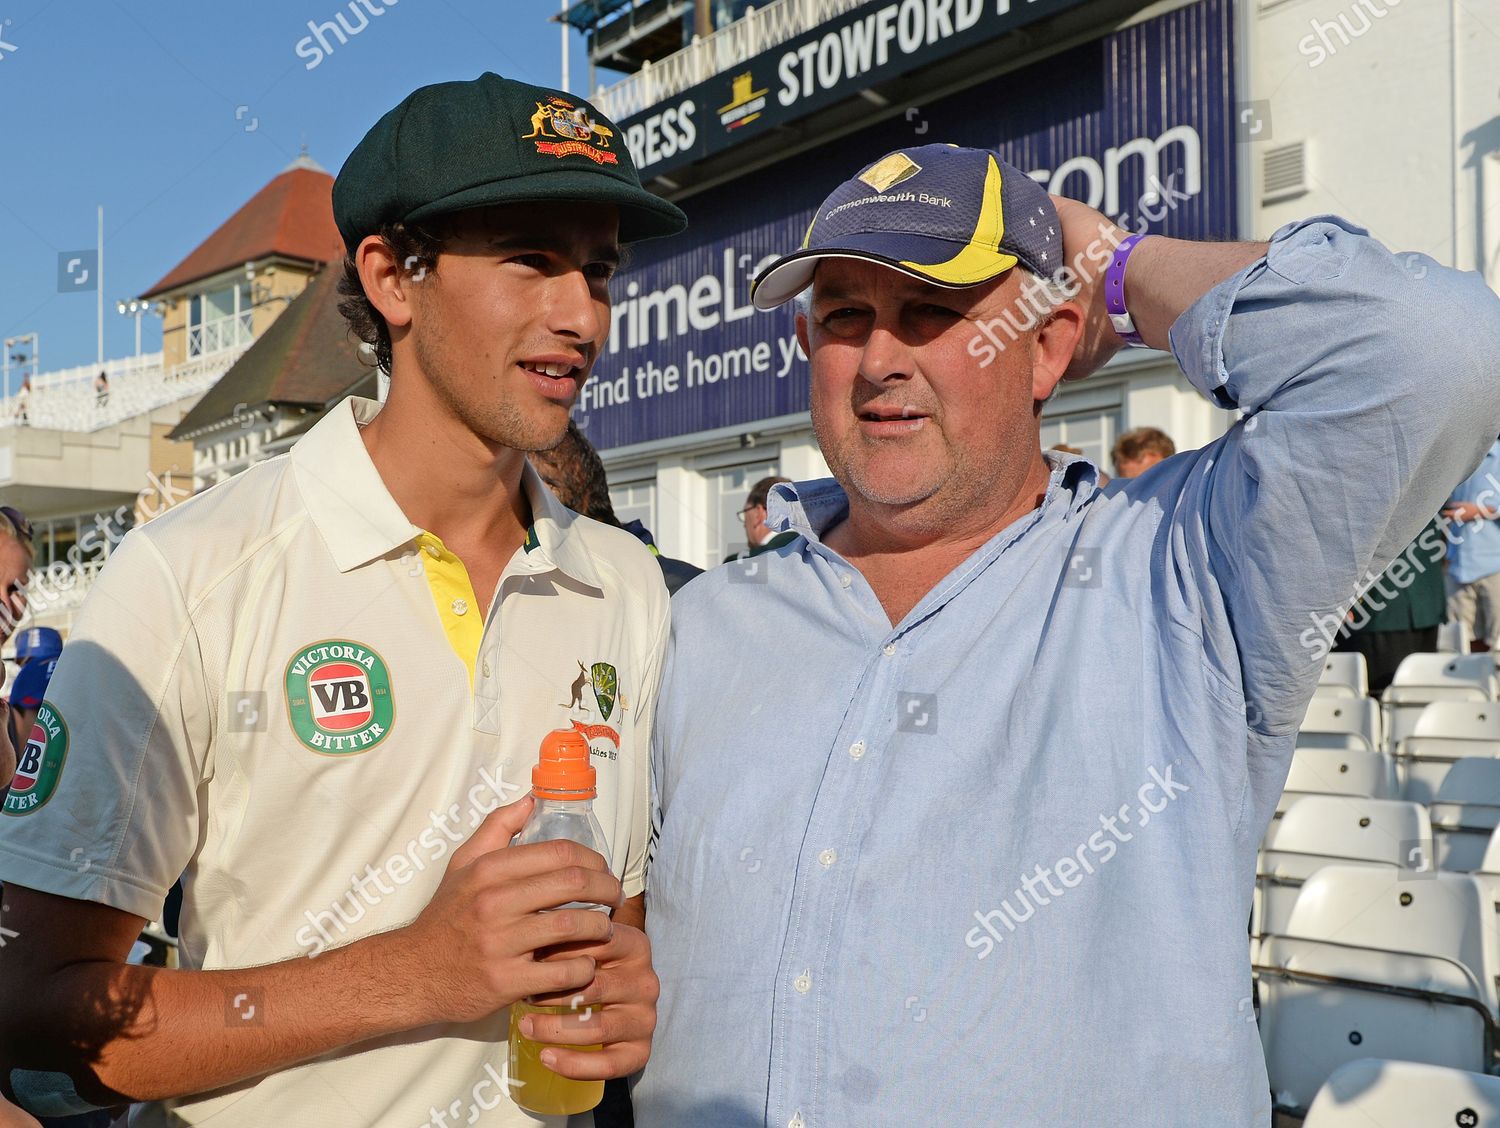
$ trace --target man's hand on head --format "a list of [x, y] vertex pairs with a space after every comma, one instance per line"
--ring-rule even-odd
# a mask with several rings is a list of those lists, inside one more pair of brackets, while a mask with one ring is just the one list
[[1094, 208], [1066, 197], [1053, 195], [1052, 199], [1061, 222], [1065, 261], [1079, 279], [1079, 289], [1075, 299], [1085, 312], [1083, 330], [1071, 362], [1063, 377], [1064, 381], [1081, 380], [1096, 371], [1124, 346], [1124, 342], [1114, 330], [1106, 310], [1104, 276], [1115, 247], [1130, 234]]

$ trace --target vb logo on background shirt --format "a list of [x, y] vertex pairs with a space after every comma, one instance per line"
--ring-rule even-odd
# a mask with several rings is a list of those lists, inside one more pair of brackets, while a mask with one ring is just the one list
[[40, 808], [49, 800], [57, 787], [68, 749], [68, 729], [62, 716], [50, 702], [44, 701], [38, 711], [31, 733], [18, 754], [17, 770], [3, 804], [4, 814], [23, 815]]
[[325, 640], [300, 649], [289, 662], [285, 677], [285, 691], [289, 720], [294, 734], [309, 749], [323, 754], [344, 755], [368, 750], [384, 740], [394, 723], [394, 703], [388, 666], [378, 654], [363, 645], [346, 640]]

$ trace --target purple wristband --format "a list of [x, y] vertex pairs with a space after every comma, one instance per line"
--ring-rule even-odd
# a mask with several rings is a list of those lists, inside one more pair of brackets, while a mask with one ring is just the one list
[[1104, 282], [1105, 289], [1106, 309], [1116, 333], [1129, 345], [1135, 347], [1147, 347], [1137, 330], [1125, 304], [1125, 277], [1128, 258], [1137, 245], [1148, 236], [1142, 232], [1127, 236], [1118, 246], [1106, 270]]

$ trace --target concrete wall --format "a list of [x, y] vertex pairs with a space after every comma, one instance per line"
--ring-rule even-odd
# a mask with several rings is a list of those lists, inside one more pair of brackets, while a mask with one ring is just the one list
[[1500, 0], [1246, 0], [1252, 83], [1249, 97], [1269, 105], [1269, 138], [1246, 147], [1254, 158], [1256, 200], [1262, 188], [1260, 161], [1266, 147], [1301, 140], [1307, 143], [1309, 193], [1262, 207], [1256, 218], [1255, 233], [1264, 237], [1285, 222], [1310, 214], [1334, 212], [1359, 222], [1394, 249], [1420, 251], [1465, 270], [1485, 265], [1491, 286], [1500, 285], [1496, 260], [1500, 253]]

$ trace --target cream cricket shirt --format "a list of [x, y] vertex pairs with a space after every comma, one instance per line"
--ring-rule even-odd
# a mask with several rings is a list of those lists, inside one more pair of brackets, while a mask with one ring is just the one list
[[[587, 734], [598, 773], [597, 813], [627, 895], [641, 893], [649, 821], [648, 736], [668, 629], [668, 599], [657, 564], [636, 538], [565, 510], [527, 466], [525, 484], [535, 520], [525, 545], [507, 565], [485, 621], [460, 561], [402, 515], [368, 456], [357, 429], [380, 409], [373, 400], [351, 400], [333, 410], [286, 455], [256, 466], [128, 534], [91, 593], [53, 678], [0, 821], [0, 880], [157, 918], [170, 885], [185, 875], [180, 951], [184, 967], [220, 970], [316, 956], [327, 948], [410, 922], [430, 901], [454, 849], [492, 808], [525, 794], [543, 734], [570, 725]], [[361, 1052], [344, 1052], [215, 1094], [137, 1108], [132, 1124], [382, 1126], [563, 1124], [520, 1111], [503, 1090], [508, 1014], [478, 1023], [420, 1029]], [[253, 994], [225, 991], [224, 1018], [229, 1027], [275, 1019]]]

